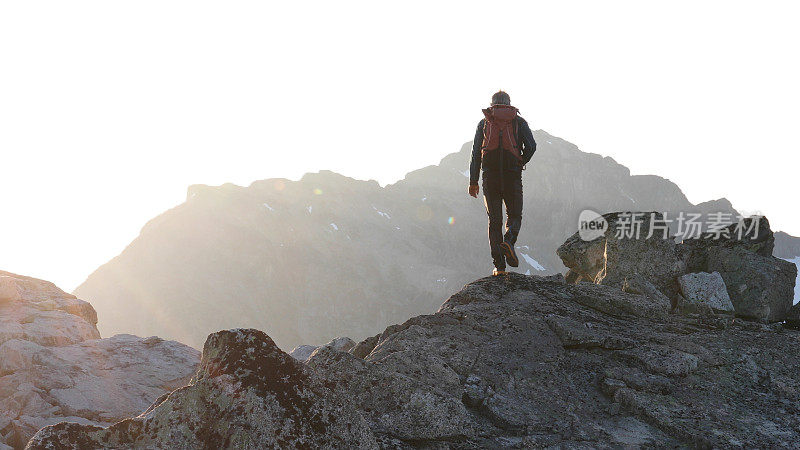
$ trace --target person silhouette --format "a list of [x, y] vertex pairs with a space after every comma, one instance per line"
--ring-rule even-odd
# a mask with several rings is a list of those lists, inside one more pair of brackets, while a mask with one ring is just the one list
[[[470, 167], [470, 181], [468, 192], [470, 196], [477, 198], [479, 191], [478, 181], [482, 171], [483, 194], [488, 220], [488, 233], [491, 255], [494, 265], [493, 275], [505, 274], [507, 264], [513, 267], [518, 267], [519, 263], [515, 250], [515, 245], [521, 226], [523, 201], [522, 172], [536, 150], [536, 143], [528, 123], [518, 114], [519, 110], [510, 104], [510, 96], [502, 90], [492, 95], [491, 106], [483, 110], [484, 118], [479, 122], [473, 143]], [[503, 215], [502, 207], [505, 202], [507, 217], [504, 234], [502, 229]]]

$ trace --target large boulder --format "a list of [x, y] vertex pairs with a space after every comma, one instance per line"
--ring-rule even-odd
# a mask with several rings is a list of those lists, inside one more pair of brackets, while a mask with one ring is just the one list
[[[622, 286], [628, 278], [638, 275], [651, 283], [671, 298], [677, 291], [676, 277], [685, 272], [685, 264], [679, 259], [674, 242], [661, 213], [652, 212], [642, 213], [620, 214], [606, 232], [606, 260], [604, 272], [598, 276], [597, 280], [601, 285]], [[628, 219], [635, 225], [639, 221], [641, 227], [636, 235], [636, 228], [629, 234], [624, 232]]]
[[775, 244], [775, 237], [768, 220], [765, 216], [754, 216], [752, 217], [744, 218], [739, 222], [733, 223], [718, 232], [705, 232], [700, 237], [684, 239], [678, 247], [681, 255], [686, 264], [687, 272], [709, 272], [708, 255], [710, 249], [718, 247], [743, 249], [765, 257], [772, 257]]
[[678, 279], [682, 294], [686, 300], [692, 303], [702, 304], [719, 311], [734, 312], [734, 307], [731, 301], [724, 281], [721, 275], [717, 272], [709, 273], [701, 272], [687, 274], [682, 276]]
[[708, 270], [721, 273], [737, 315], [746, 318], [772, 322], [783, 321], [793, 304], [794, 290], [797, 274], [796, 264], [770, 256], [764, 256], [743, 248], [735, 247], [718, 246], [708, 248]]
[[657, 212], [613, 212], [602, 216], [607, 225], [603, 234], [591, 241], [585, 241], [580, 233], [576, 233], [556, 250], [563, 263], [570, 269], [569, 281], [589, 281], [600, 284], [622, 287], [629, 283], [628, 279], [637, 278], [647, 281], [669, 297], [674, 297], [677, 291], [676, 277], [685, 272], [685, 264], [678, 256], [675, 245], [662, 214]]
[[19, 449], [43, 426], [65, 421], [94, 425], [107, 425], [139, 413], [161, 395], [186, 384], [195, 371], [199, 361], [199, 352], [182, 344], [153, 337], [147, 339], [123, 334], [102, 340], [96, 328], [97, 317], [91, 305], [64, 292], [50, 282], [0, 271], [0, 449], [6, 444]]
[[250, 449], [283, 448], [377, 448], [372, 432], [361, 415], [346, 402], [316, 380], [313, 373], [302, 364], [280, 350], [265, 333], [250, 329], [237, 329], [218, 332], [209, 336], [204, 347], [200, 368], [190, 384], [162, 397], [141, 415], [123, 421], [106, 428], [66, 423], [45, 427], [27, 444], [29, 449], [61, 448], [66, 449], [97, 448], [225, 448]]

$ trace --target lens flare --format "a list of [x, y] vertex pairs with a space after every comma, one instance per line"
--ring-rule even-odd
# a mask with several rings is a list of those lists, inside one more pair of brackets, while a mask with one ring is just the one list
[[321, 189], [317, 188], [316, 187], [313, 191], [314, 194], [316, 195], [320, 195], [324, 192]]
[[455, 221], [454, 218], [455, 217], [449, 217], [448, 220], [448, 224], [453, 225]]

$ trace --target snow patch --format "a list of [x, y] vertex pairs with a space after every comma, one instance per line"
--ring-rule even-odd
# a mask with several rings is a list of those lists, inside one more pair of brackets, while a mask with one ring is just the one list
[[627, 197], [629, 199], [635, 204], [636, 202], [630, 195], [623, 191], [621, 191], [623, 195]]
[[535, 259], [524, 253], [520, 253], [520, 254], [526, 262], [528, 264], [533, 268], [538, 271], [544, 271], [546, 270], [544, 266], [543, 266], [537, 261]]
[[387, 219], [391, 219], [391, 216], [387, 213], [383, 212], [379, 210], [374, 206], [371, 207], [381, 216], [386, 218]]
[[274, 211], [274, 208], [269, 205], [270, 204], [264, 203], [263, 202], [263, 206], [269, 210], [270, 211]]

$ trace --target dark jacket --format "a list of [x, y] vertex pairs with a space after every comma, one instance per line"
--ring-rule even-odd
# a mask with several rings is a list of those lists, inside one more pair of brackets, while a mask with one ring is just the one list
[[[521, 117], [517, 116], [518, 126], [518, 131], [517, 142], [520, 143], [520, 155], [523, 161], [520, 161], [508, 152], [502, 155], [503, 165], [505, 170], [518, 172], [522, 170], [522, 166], [528, 163], [536, 150], [536, 144], [533, 135], [527, 122]], [[482, 153], [481, 149], [483, 140], [485, 119], [479, 122], [474, 139], [470, 169], [470, 184], [477, 185], [479, 180], [480, 170], [482, 167], [484, 172], [494, 172], [500, 170], [500, 159], [501, 151], [495, 152], [496, 158], [490, 160], [482, 161]]]

